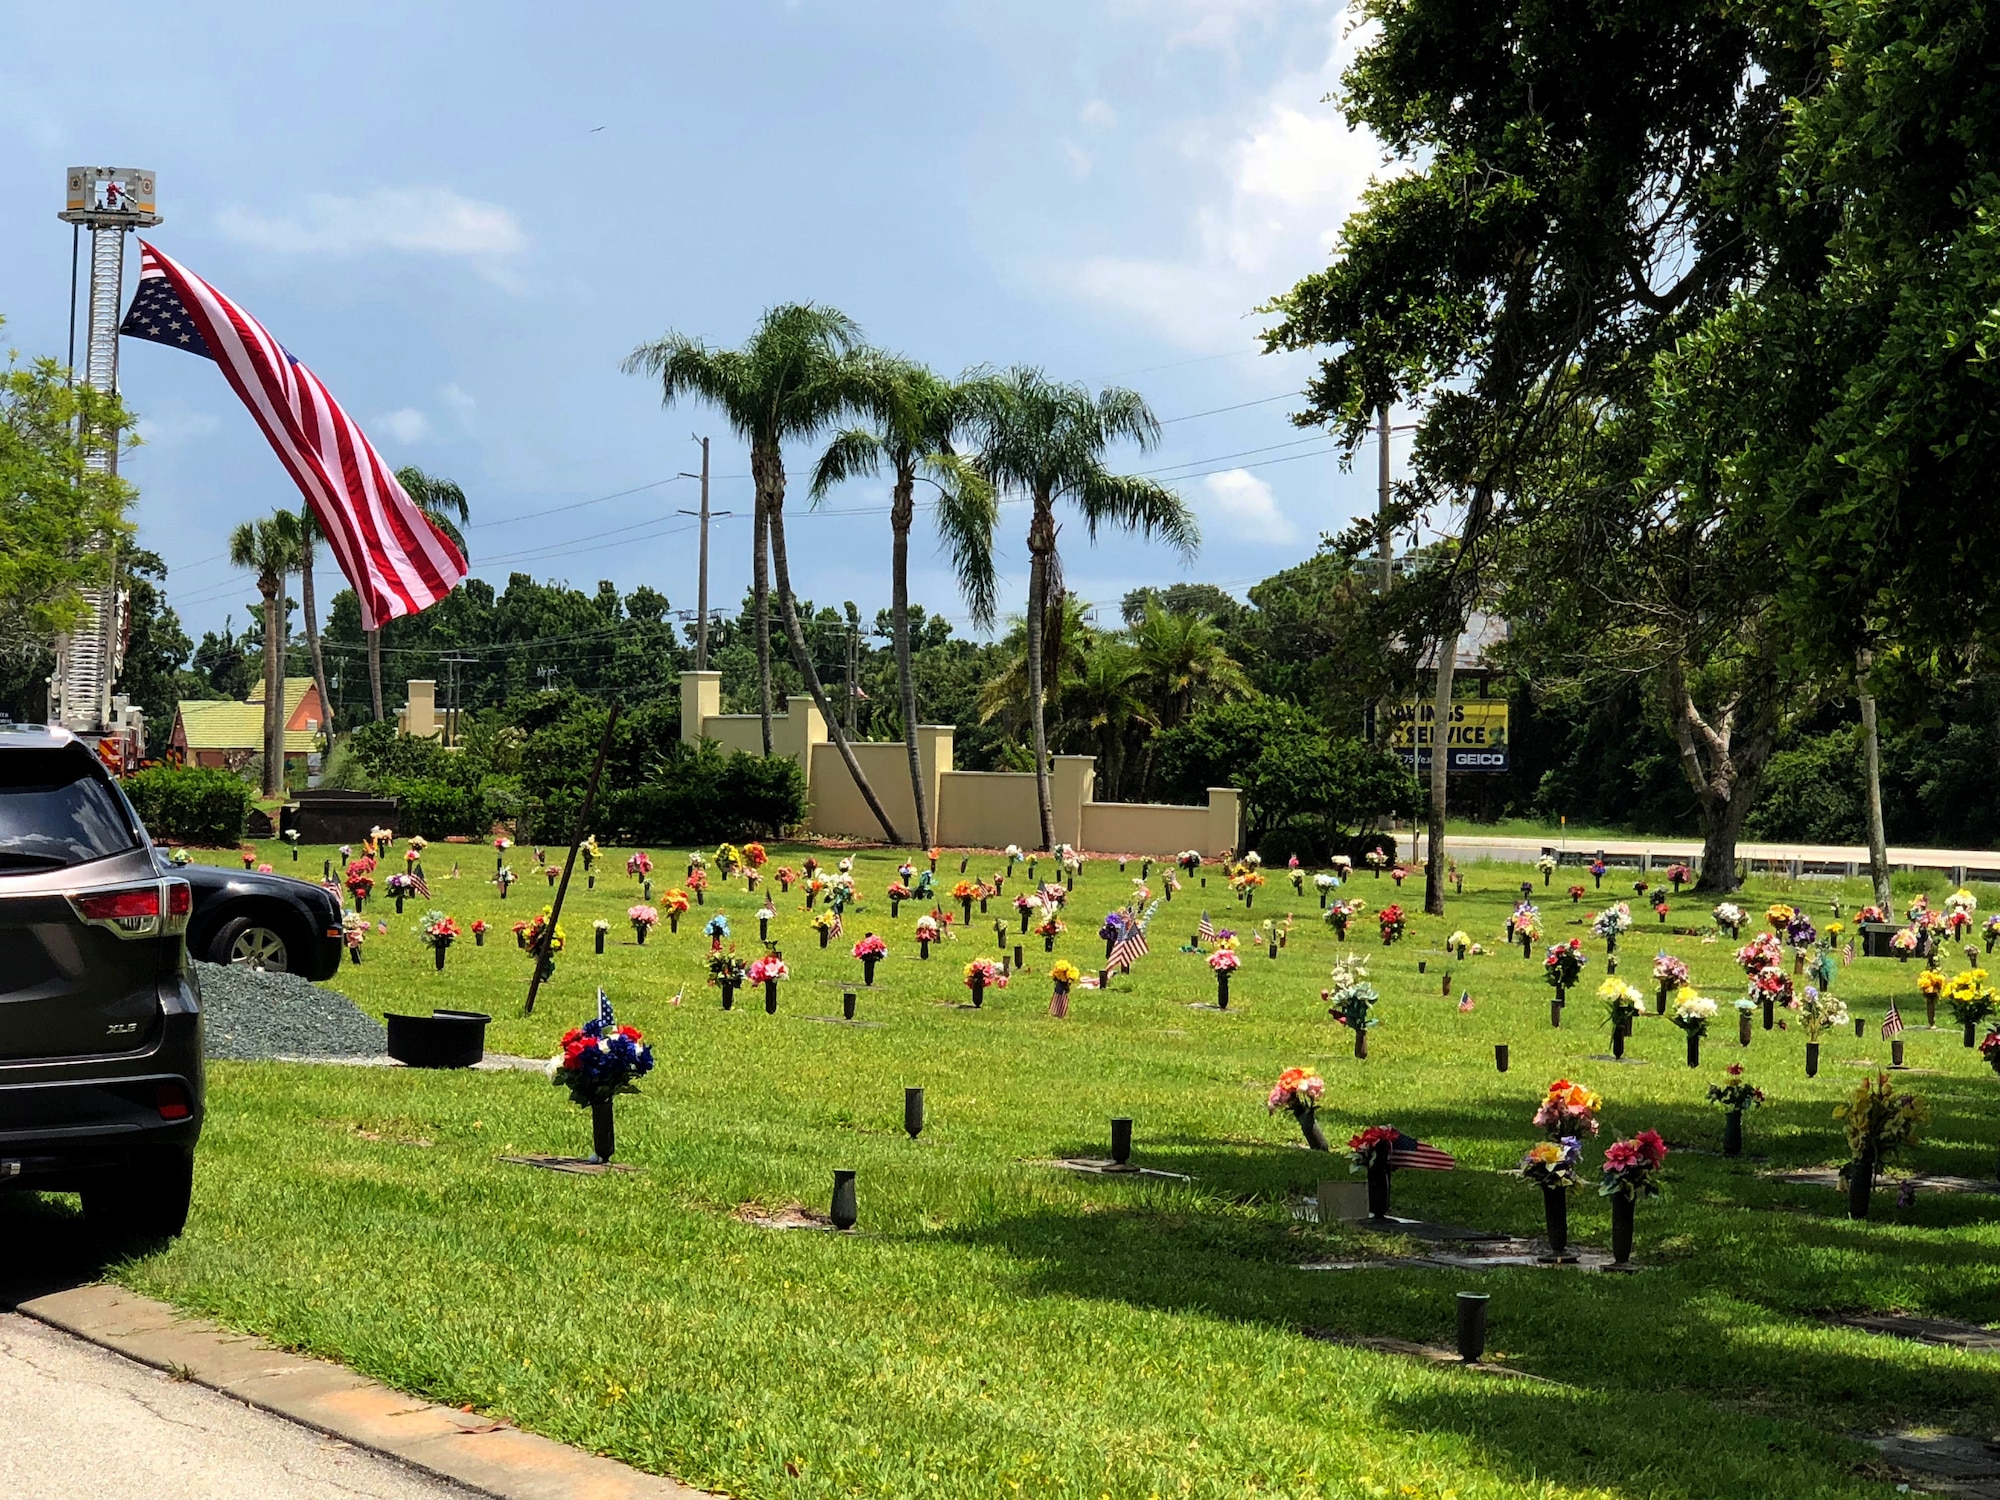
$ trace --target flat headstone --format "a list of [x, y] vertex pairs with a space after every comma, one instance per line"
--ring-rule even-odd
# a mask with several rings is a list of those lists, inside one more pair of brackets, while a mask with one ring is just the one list
[[[1910, 1185], [1921, 1191], [1939, 1193], [1968, 1193], [1986, 1195], [2000, 1195], [2000, 1181], [1943, 1174], [1900, 1174], [1891, 1176], [1878, 1176], [1875, 1185], [1878, 1192]], [[1776, 1181], [1788, 1184], [1845, 1190], [1836, 1168], [1812, 1168], [1763, 1174]]]
[[555, 1156], [509, 1156], [500, 1156], [500, 1161], [578, 1175], [598, 1175], [610, 1172], [630, 1173], [639, 1170], [630, 1164], [619, 1162], [599, 1162], [586, 1158]]
[[746, 1205], [738, 1209], [734, 1215], [738, 1221], [753, 1227], [776, 1230], [800, 1230], [838, 1232], [827, 1216], [797, 1203], [793, 1203], [776, 1210], [767, 1211], [753, 1205]]
[[1310, 1329], [1307, 1336], [1318, 1341], [1367, 1349], [1374, 1352], [1422, 1359], [1476, 1372], [1517, 1379], [1542, 1380], [1546, 1378], [1486, 1361], [1468, 1362], [1462, 1360], [1456, 1350], [1396, 1339], [1358, 1336]]
[[1121, 1165], [1107, 1159], [1087, 1158], [1065, 1158], [1039, 1163], [1053, 1168], [1091, 1175], [1146, 1178], [1184, 1182], [1193, 1181], [1191, 1175], [1127, 1164]]
[[1993, 1444], [1974, 1437], [1905, 1431], [1863, 1438], [1895, 1468], [1910, 1474], [1947, 1481], [1941, 1493], [1984, 1500], [2000, 1497], [2000, 1450]]
[[883, 1022], [859, 1019], [849, 1019], [843, 1016], [809, 1016], [802, 1018], [812, 1022], [861, 1028], [880, 1028], [886, 1026]]
[[2000, 1352], [2000, 1330], [1952, 1320], [1889, 1314], [1862, 1314], [1839, 1317], [1833, 1320], [1840, 1325], [1876, 1334], [1891, 1336], [1934, 1345], [1986, 1352]]

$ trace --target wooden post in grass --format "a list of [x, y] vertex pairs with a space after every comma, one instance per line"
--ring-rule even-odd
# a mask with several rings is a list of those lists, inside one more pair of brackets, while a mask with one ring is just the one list
[[589, 825], [600, 780], [621, 707], [615, 698], [610, 704], [605, 732], [590, 776], [559, 884], [552, 902], [550, 916], [536, 950], [536, 961], [525, 1001], [523, 1015], [532, 1015], [544, 972], [550, 959], [560, 914], [580, 846]]

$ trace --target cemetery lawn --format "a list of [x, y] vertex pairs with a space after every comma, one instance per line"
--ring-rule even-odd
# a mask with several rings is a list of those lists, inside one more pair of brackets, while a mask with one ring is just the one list
[[[639, 948], [623, 918], [637, 891], [613, 852], [564, 915], [570, 945], [533, 1018], [519, 1017], [529, 966], [505, 930], [549, 894], [532, 875], [500, 902], [483, 848], [435, 846], [427, 860], [438, 907], [497, 924], [482, 950], [462, 940], [444, 972], [385, 898], [367, 905], [390, 924], [333, 983], [372, 1013], [446, 1006], [492, 1011], [489, 1051], [546, 1057], [604, 987], [661, 1062], [618, 1112], [621, 1173], [577, 1177], [506, 1164], [502, 1155], [588, 1151], [588, 1117], [537, 1072], [443, 1073], [274, 1062], [214, 1065], [193, 1222], [178, 1243], [112, 1268], [122, 1283], [428, 1397], [477, 1410], [698, 1485], [744, 1496], [1815, 1496], [1888, 1494], [1887, 1471], [1855, 1435], [1911, 1425], [1990, 1434], [2000, 1383], [1994, 1358], [1867, 1335], [1831, 1318], [1871, 1310], [1992, 1322], [2000, 1197], [1878, 1190], [1871, 1222], [1848, 1222], [1843, 1195], [1766, 1176], [1844, 1158], [1832, 1105], [1889, 1055], [1874, 1029], [1891, 994], [1909, 1023], [1907, 1080], [1932, 1106], [1926, 1141], [1899, 1166], [1992, 1179], [2000, 1083], [1952, 1029], [1925, 1031], [1915, 963], [1858, 961], [1837, 987], [1870, 1031], [1828, 1037], [1819, 1078], [1807, 1080], [1798, 1030], [1735, 1035], [1733, 943], [1665, 937], [1725, 1010], [1690, 1071], [1680, 1031], [1651, 1014], [1651, 958], [1666, 930], [1618, 879], [1643, 921], [1622, 942], [1623, 975], [1649, 996], [1625, 1066], [1608, 1061], [1601, 940], [1556, 1031], [1537, 950], [1444, 962], [1453, 928], [1496, 948], [1519, 881], [1533, 876], [1549, 942], [1588, 932], [1579, 906], [1523, 866], [1475, 866], [1444, 920], [1421, 915], [1421, 888], [1360, 875], [1347, 890], [1370, 905], [1350, 935], [1384, 995], [1365, 1063], [1317, 998], [1341, 945], [1275, 870], [1247, 920], [1215, 875], [1161, 908], [1137, 974], [1052, 1020], [1045, 957], [1012, 917], [1019, 871], [983, 928], [917, 961], [911, 904], [893, 921], [881, 896], [897, 858], [868, 852], [845, 943], [820, 951], [795, 886], [775, 930], [793, 970], [774, 1018], [752, 990], [727, 1014], [702, 979], [700, 919], [720, 907], [754, 956], [756, 902], [737, 881]], [[1664, 1196], [1638, 1209], [1638, 1274], [1299, 1268], [1408, 1248], [1356, 1228], [1323, 1229], [1293, 1211], [1322, 1178], [1347, 1179], [1346, 1135], [1388, 1122], [1456, 1154], [1456, 1172], [1396, 1174], [1398, 1213], [1526, 1235], [1540, 1232], [1540, 1194], [1513, 1177], [1541, 1091], [1560, 1075], [1602, 1091], [1606, 1128], [1587, 1153], [1648, 1126], [1672, 1143]], [[1219, 926], [1298, 914], [1278, 960], [1248, 944], [1224, 1015], [1204, 961], [1182, 952], [1205, 903]], [[1449, 1346], [1457, 1290], [1491, 1293], [1490, 1358], [1529, 1379], [1459, 1369], [1340, 1340], [1373, 1337]], [[859, 1233], [774, 1232], [742, 1222], [744, 1207], [826, 1206], [833, 1168], [859, 1170]], [[1271, 1080], [1294, 1063], [1322, 1071], [1332, 1157], [1305, 1151], [1293, 1120], [1265, 1112]], [[1099, 922], [1139, 870], [1088, 864], [1057, 950], [1096, 970]], [[1706, 1087], [1739, 1059], [1772, 1101], [1748, 1118], [1748, 1156], [1725, 1161]], [[1029, 970], [973, 1012], [958, 976], [1003, 909]], [[1137, 1162], [1193, 1181], [1082, 1176], [1039, 1163], [1105, 1152], [1111, 1116], [1134, 1118]], [[891, 952], [853, 1027], [823, 1023], [860, 967], [844, 950], [865, 929], [886, 935]], [[1758, 924], [1768, 900], [1795, 896], [1822, 925], [1837, 890], [1851, 919], [1864, 890], [1762, 882], [1737, 898]], [[0, 1208], [14, 1232], [73, 1233], [65, 1201]], [[1571, 1204], [1575, 1242], [1608, 1245], [1609, 1202], [1586, 1189]], [[1399, 896], [1412, 915], [1407, 939], [1384, 950], [1373, 911]], [[927, 1089], [929, 1126], [915, 1144], [900, 1129], [905, 1086]], [[1669, 922], [1707, 928], [1708, 902], [1681, 897]], [[591, 917], [614, 921], [605, 957], [591, 954]], [[681, 862], [657, 850], [656, 896]]]

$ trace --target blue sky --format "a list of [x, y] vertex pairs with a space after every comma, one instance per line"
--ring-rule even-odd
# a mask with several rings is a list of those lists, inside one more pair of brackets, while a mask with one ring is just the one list
[[[1319, 264], [1381, 153], [1323, 102], [1352, 47], [1339, 6], [1300, 0], [1101, 0], [1079, 4], [768, 3], [550, 6], [487, 2], [304, 7], [100, 4], [87, 39], [60, 10], [9, 11], [0, 63], [0, 306], [13, 347], [60, 355], [68, 332], [68, 229], [55, 220], [68, 164], [147, 166], [159, 173], [160, 246], [244, 304], [322, 377], [389, 458], [457, 478], [474, 503], [473, 571], [659, 587], [681, 608], [695, 599], [691, 482], [655, 483], [699, 464], [690, 433], [712, 433], [717, 508], [711, 591], [728, 604], [749, 581], [748, 469], [741, 446], [703, 409], [662, 410], [655, 390], [617, 367], [632, 346], [671, 328], [729, 344], [772, 302], [811, 299], [841, 307], [877, 342], [945, 370], [1030, 362], [1061, 378], [1135, 386], [1168, 424], [1161, 449], [1121, 460], [1176, 484], [1201, 517], [1205, 545], [1192, 566], [1136, 540], [1064, 537], [1070, 585], [1095, 602], [1184, 576], [1242, 588], [1311, 552], [1318, 535], [1373, 504], [1374, 455], [1366, 449], [1352, 471], [1285, 418], [1306, 362], [1257, 354], [1255, 305]], [[220, 559], [228, 526], [298, 497], [212, 365], [149, 344], [126, 344], [121, 380], [147, 442], [129, 461], [142, 539], [170, 563], [169, 590], [193, 633], [244, 616], [254, 591]], [[887, 606], [885, 518], [807, 513], [804, 451], [791, 452], [794, 582], [813, 600]], [[950, 616], [963, 612], [926, 536], [913, 551], [913, 597]], [[1001, 523], [1007, 598], [1026, 594], [1025, 514], [1010, 506]], [[828, 508], [879, 505], [881, 485], [855, 484]]]

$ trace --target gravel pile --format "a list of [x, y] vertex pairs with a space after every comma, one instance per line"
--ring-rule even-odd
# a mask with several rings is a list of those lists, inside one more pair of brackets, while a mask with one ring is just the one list
[[261, 972], [245, 967], [194, 963], [204, 1011], [206, 1054], [212, 1058], [234, 1060], [317, 1057], [381, 1057], [386, 1049], [386, 1030], [341, 994], [317, 986], [296, 975]]

